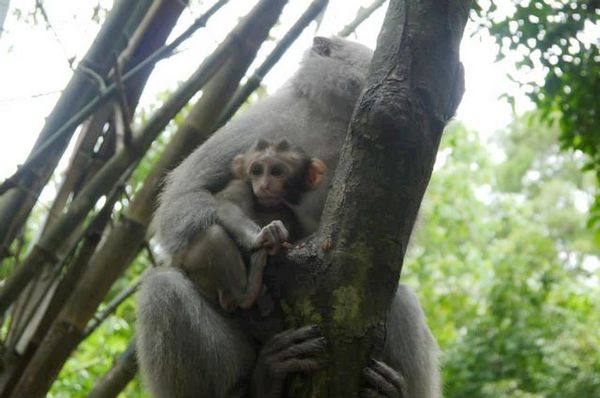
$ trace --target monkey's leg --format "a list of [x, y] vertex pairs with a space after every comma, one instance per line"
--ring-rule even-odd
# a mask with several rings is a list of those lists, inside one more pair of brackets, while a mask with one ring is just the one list
[[254, 347], [238, 326], [215, 310], [179, 269], [173, 268], [155, 269], [144, 282], [138, 298], [137, 349], [141, 372], [144, 382], [154, 397], [161, 398], [220, 397], [241, 397], [248, 388], [248, 383], [254, 367], [255, 359]]
[[245, 309], [253, 305], [261, 292], [263, 276], [267, 255], [265, 250], [260, 250], [252, 255], [248, 271], [237, 244], [223, 227], [219, 225], [213, 225], [191, 241], [176, 263], [184, 269], [186, 274], [193, 283], [213, 299], [217, 297], [222, 309], [228, 311], [235, 310], [238, 306]]
[[[376, 390], [378, 395], [364, 395], [371, 396], [418, 398], [436, 398], [441, 397], [441, 383], [438, 364], [439, 348], [427, 325], [425, 317], [417, 298], [411, 290], [404, 284], [399, 284], [398, 288], [389, 311], [386, 324], [386, 336], [382, 358], [384, 364], [376, 362], [368, 367], [372, 373], [365, 378], [372, 392]], [[394, 369], [398, 374], [390, 373]]]
[[[239, 252], [238, 246], [225, 230], [224, 228], [218, 225], [213, 225], [207, 231], [203, 241], [205, 246], [206, 254], [205, 258], [208, 258], [215, 273], [220, 287], [226, 294], [232, 296], [239, 307], [246, 309], [251, 307], [256, 301], [263, 287], [263, 276], [267, 261], [267, 250], [261, 249], [252, 254], [248, 271]], [[201, 262], [202, 258], [198, 256]]]

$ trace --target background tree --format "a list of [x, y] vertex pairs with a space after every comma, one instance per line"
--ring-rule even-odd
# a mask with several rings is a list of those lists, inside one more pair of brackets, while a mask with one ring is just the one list
[[[528, 115], [516, 121], [490, 142], [484, 143], [476, 133], [456, 124], [445, 133], [440, 152], [440, 158], [422, 209], [423, 224], [417, 230], [405, 269], [405, 281], [417, 285], [432, 328], [444, 351], [445, 394], [449, 397], [479, 396], [484, 397], [573, 397], [597, 395], [600, 387], [598, 374], [600, 334], [593, 325], [598, 322], [598, 248], [593, 242], [593, 233], [585, 227], [586, 207], [592, 197], [595, 183], [592, 174], [582, 175], [579, 169], [584, 162], [583, 156], [560, 151], [558, 128], [549, 129], [536, 115]], [[503, 160], [491, 161], [493, 153], [487, 147], [505, 155]]]
[[[539, 115], [550, 124], [557, 120], [560, 131], [560, 142], [563, 148], [580, 151], [588, 155], [589, 161], [585, 164], [584, 169], [594, 170], [600, 183], [600, 120], [598, 113], [600, 106], [600, 20], [600, 2], [596, 0], [579, 1], [562, 0], [550, 1], [511, 2], [500, 7], [493, 2], [478, 1], [479, 23], [495, 37], [499, 45], [498, 57], [502, 58], [509, 54], [516, 59], [516, 66], [524, 73], [515, 78], [540, 111]], [[595, 225], [600, 239], [600, 198], [598, 194], [592, 210], [591, 223]]]

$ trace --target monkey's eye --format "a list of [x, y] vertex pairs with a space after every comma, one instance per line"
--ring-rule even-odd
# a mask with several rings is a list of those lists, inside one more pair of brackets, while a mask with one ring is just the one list
[[250, 174], [252, 174], [254, 176], [259, 176], [263, 174], [263, 166], [260, 164], [253, 164], [250, 169]]
[[270, 174], [275, 177], [280, 177], [284, 175], [285, 173], [285, 169], [283, 166], [279, 165], [276, 165], [272, 167], [270, 171]]

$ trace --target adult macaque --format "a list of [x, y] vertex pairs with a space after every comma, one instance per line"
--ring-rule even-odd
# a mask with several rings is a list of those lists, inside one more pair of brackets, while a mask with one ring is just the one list
[[[288, 241], [295, 241], [305, 236], [290, 207], [300, 203], [302, 195], [317, 188], [322, 181], [326, 167], [320, 159], [310, 158], [301, 148], [293, 148], [288, 140], [283, 139], [274, 144], [261, 138], [249, 151], [234, 157], [232, 167], [234, 179], [223, 190], [216, 194], [219, 223], [211, 226], [192, 241], [190, 245], [174, 256], [173, 264], [181, 267], [196, 286], [213, 301], [218, 301], [222, 309], [229, 312], [239, 307], [246, 309], [254, 304], [263, 289], [262, 278], [268, 255], [276, 254]], [[241, 253], [237, 245], [251, 248], [252, 252]], [[246, 257], [250, 258], [248, 272], [245, 263]], [[270, 311], [266, 307], [262, 312]]]
[[[372, 53], [364, 46], [337, 38], [315, 38], [313, 45], [307, 52], [297, 73], [277, 93], [254, 105], [217, 132], [177, 167], [168, 177], [154, 221], [159, 242], [168, 253], [174, 254], [188, 246], [200, 234], [214, 225], [223, 225], [217, 199], [213, 195], [223, 189], [233, 177], [229, 166], [237, 154], [244, 153], [260, 138], [276, 141], [284, 136], [290, 136], [296, 144], [334, 170], [355, 103], [364, 85]], [[309, 326], [279, 333], [264, 341], [255, 341], [240, 323], [238, 313], [230, 314], [211, 304], [179, 269], [171, 267], [151, 273], [142, 287], [138, 304], [138, 355], [143, 378], [155, 397], [281, 397], [287, 373], [314, 371], [325, 344], [317, 328]], [[401, 283], [386, 318], [386, 333], [382, 361], [371, 364], [365, 371], [366, 395], [414, 398], [437, 397], [441, 395], [437, 360], [438, 352], [417, 299], [407, 287]], [[305, 194], [300, 204], [291, 208], [306, 234], [315, 231], [322, 211], [332, 173], [328, 173], [318, 188]], [[256, 241], [239, 240], [240, 250], [251, 250]]]

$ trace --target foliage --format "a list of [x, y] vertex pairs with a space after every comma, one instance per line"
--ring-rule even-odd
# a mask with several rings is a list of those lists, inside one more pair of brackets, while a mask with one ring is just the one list
[[[403, 279], [416, 286], [433, 330], [444, 352], [444, 377], [447, 397], [581, 397], [600, 396], [600, 334], [597, 327], [600, 317], [600, 290], [598, 286], [598, 249], [591, 244], [592, 233], [585, 228], [585, 199], [590, 199], [593, 182], [578, 170], [582, 163], [581, 156], [560, 153], [557, 129], [549, 129], [533, 115], [517, 121], [490, 146], [497, 149], [494, 155], [485, 149], [477, 134], [456, 125], [445, 134], [436, 170], [429, 188], [422, 213], [425, 223], [417, 230], [413, 249], [405, 267]], [[505, 156], [499, 164], [492, 162], [501, 148]]]
[[[525, 76], [519, 80], [524, 90], [537, 106], [545, 120], [551, 122], [559, 114], [560, 142], [563, 148], [579, 150], [589, 156], [589, 162], [585, 167], [595, 171], [600, 183], [600, 67], [600, 2], [596, 0], [576, 1], [571, 0], [543, 1], [516, 1], [500, 3], [478, 0], [479, 23], [488, 29], [500, 45], [498, 57], [502, 58], [509, 54], [516, 58], [516, 65]], [[591, 223], [595, 224], [600, 235], [600, 195], [597, 195], [592, 211]], [[538, 75], [543, 77], [540, 85], [534, 77]], [[501, 3], [505, 9], [496, 5]]]

